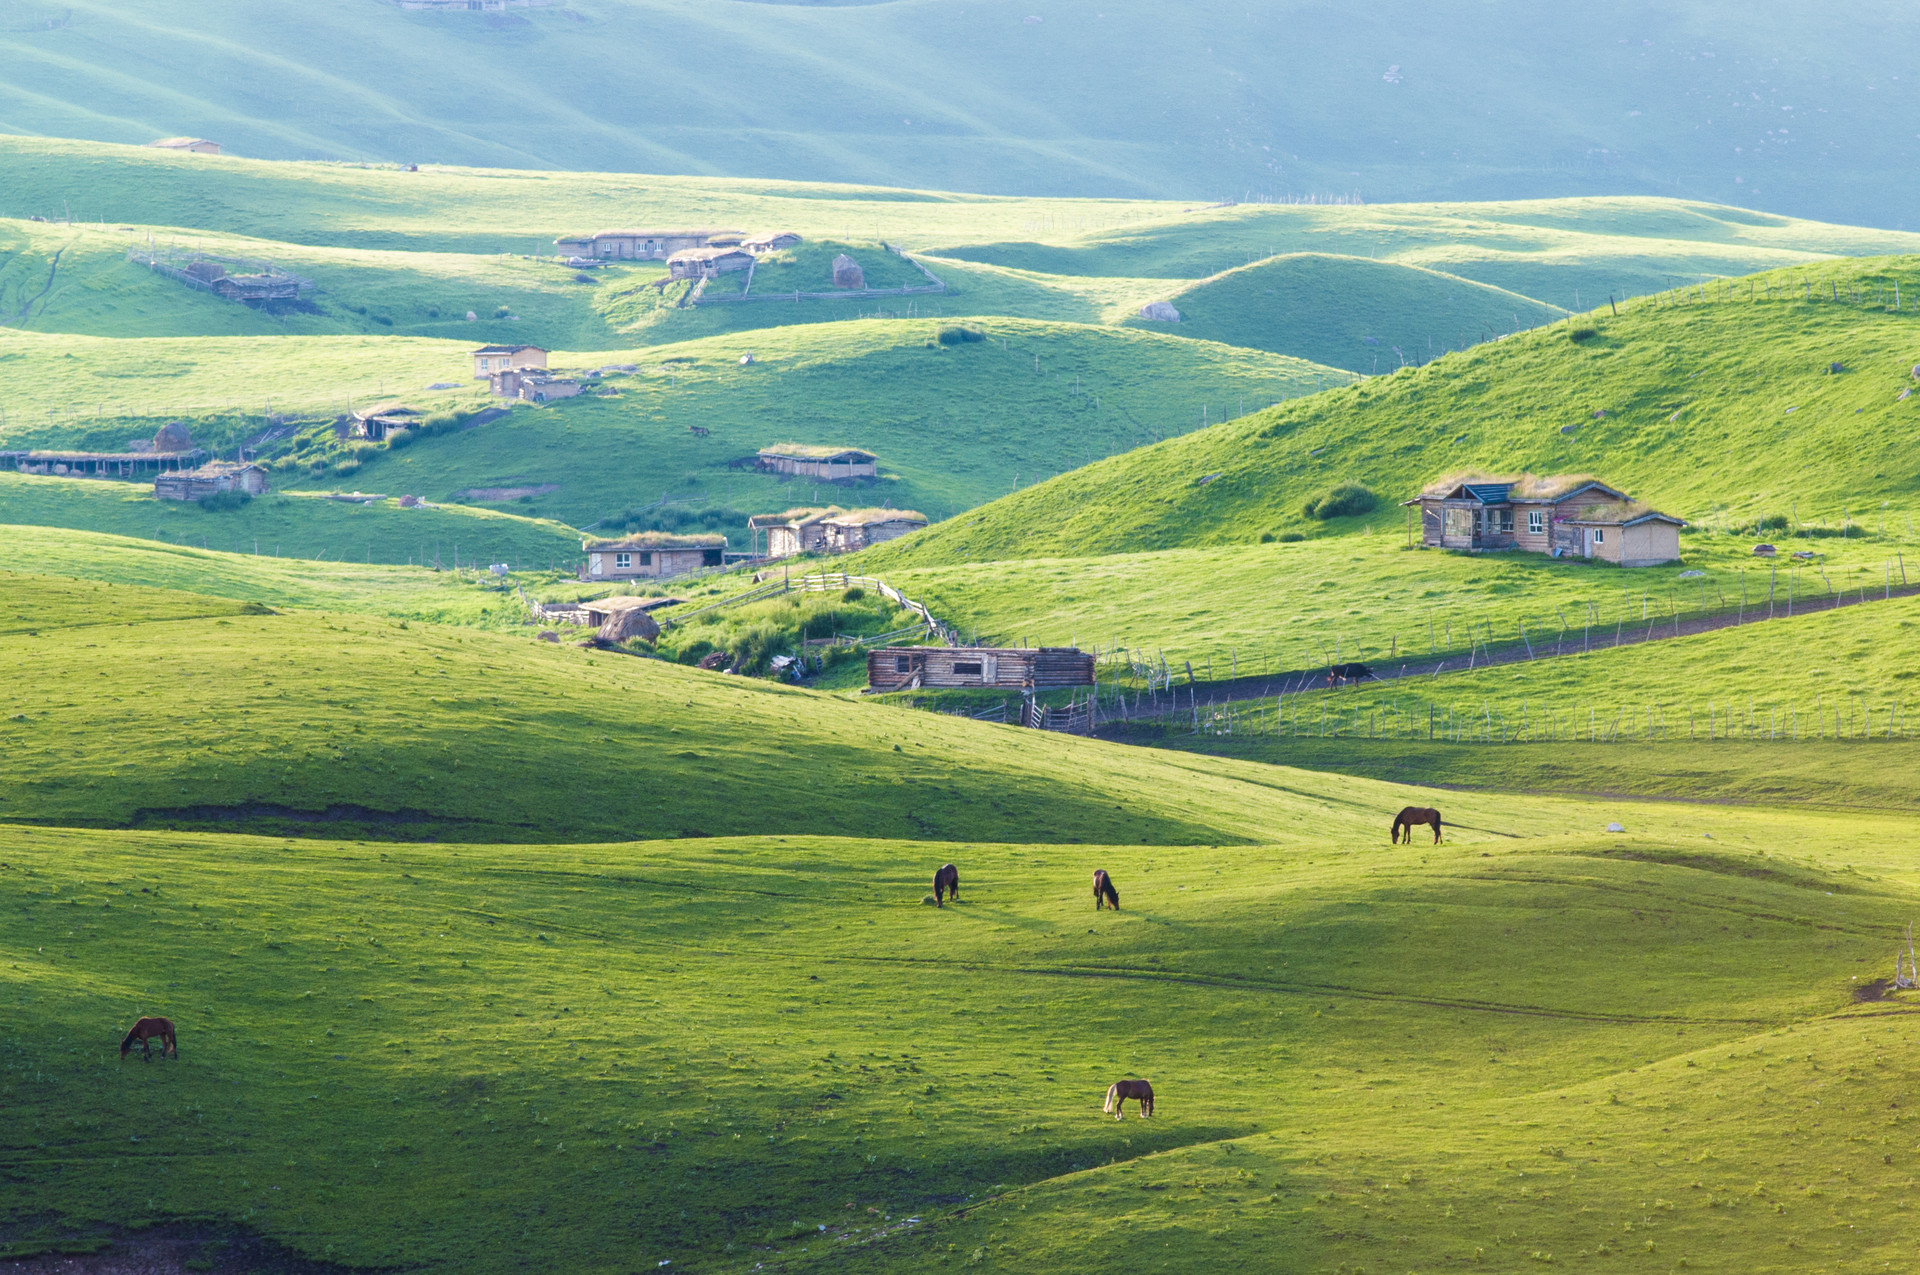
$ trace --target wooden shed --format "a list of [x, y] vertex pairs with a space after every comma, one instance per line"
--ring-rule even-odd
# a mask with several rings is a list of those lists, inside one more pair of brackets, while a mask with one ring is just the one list
[[582, 543], [587, 559], [581, 578], [588, 580], [614, 580], [676, 576], [704, 568], [723, 566], [727, 539], [719, 534], [677, 535], [660, 532], [645, 532], [617, 539], [589, 540]]
[[1094, 682], [1094, 656], [1072, 648], [899, 647], [874, 650], [868, 656], [869, 691], [893, 691], [930, 688], [993, 688], [1017, 690], [1092, 686]]
[[677, 279], [711, 278], [720, 274], [749, 269], [755, 262], [754, 255], [737, 247], [702, 247], [675, 252], [668, 259], [669, 278]]
[[756, 459], [757, 467], [768, 472], [837, 481], [877, 477], [877, 457], [872, 453], [857, 449], [788, 443], [781, 443], [759, 450]]
[[1677, 561], [1680, 557], [1679, 533], [1684, 521], [1630, 500], [1587, 507], [1578, 516], [1567, 520], [1565, 526], [1580, 538], [1579, 555], [1628, 567], [1654, 566]]
[[387, 403], [373, 406], [354, 412], [350, 435], [376, 441], [384, 440], [394, 431], [416, 427], [426, 415], [422, 409], [402, 403]]
[[631, 229], [602, 231], [589, 234], [563, 237], [555, 241], [556, 252], [563, 257], [590, 257], [623, 260], [667, 260], [676, 252], [707, 247], [717, 238], [730, 237], [736, 242], [744, 232], [720, 229], [692, 229], [670, 230]]
[[251, 495], [262, 494], [268, 490], [267, 470], [260, 464], [212, 461], [196, 469], [159, 474], [155, 479], [154, 495], [159, 499], [187, 501], [231, 491]]
[[757, 515], [749, 519], [750, 529], [767, 532], [767, 558], [780, 558], [808, 552], [850, 552], [902, 536], [928, 525], [928, 517], [915, 511], [878, 508], [851, 510], [831, 506], [823, 508], [799, 508], [772, 515]]
[[759, 232], [742, 240], [739, 247], [757, 256], [796, 245], [802, 242], [802, 237], [796, 233], [785, 231], [776, 232]]

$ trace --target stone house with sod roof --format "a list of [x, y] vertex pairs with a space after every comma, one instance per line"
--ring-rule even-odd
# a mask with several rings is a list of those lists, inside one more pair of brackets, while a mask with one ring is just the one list
[[677, 535], [655, 531], [641, 533], [617, 539], [590, 539], [582, 542], [587, 559], [581, 575], [582, 580], [610, 581], [677, 576], [704, 568], [723, 566], [727, 541], [724, 536], [716, 534]]
[[749, 519], [750, 530], [767, 532], [767, 558], [781, 558], [809, 552], [841, 553], [853, 551], [894, 539], [927, 526], [927, 517], [915, 511], [878, 508], [847, 510], [834, 506], [823, 508], [801, 508], [770, 515], [758, 515]]
[[718, 238], [728, 238], [737, 244], [745, 231], [709, 229], [657, 230], [635, 229], [602, 231], [591, 234], [565, 237], [555, 240], [556, 253], [564, 257], [590, 257], [623, 260], [667, 260], [677, 252], [708, 247]]
[[191, 501], [229, 491], [240, 492], [250, 496], [265, 493], [269, 488], [267, 470], [262, 465], [251, 463], [213, 461], [194, 469], [160, 474], [155, 477], [154, 496], [164, 500]]
[[387, 403], [372, 406], [352, 413], [353, 422], [350, 428], [350, 435], [376, 441], [385, 441], [393, 432], [416, 427], [427, 415], [422, 409], [402, 403]]
[[754, 255], [738, 247], [728, 246], [713, 246], [678, 251], [668, 258], [669, 278], [676, 280], [711, 278], [721, 274], [745, 270], [755, 263]]
[[756, 467], [765, 471], [787, 475], [811, 477], [829, 481], [877, 477], [877, 457], [872, 453], [857, 449], [783, 443], [761, 449], [756, 458]]
[[494, 373], [511, 369], [547, 368], [548, 350], [532, 345], [487, 345], [472, 351], [474, 366], [473, 380], [489, 379]]
[[1478, 551], [1517, 549], [1557, 557], [1585, 557], [1632, 568], [1679, 560], [1679, 532], [1686, 522], [1637, 502], [1622, 491], [1587, 475], [1499, 476], [1468, 472], [1439, 479], [1403, 505], [1420, 510], [1422, 547]]

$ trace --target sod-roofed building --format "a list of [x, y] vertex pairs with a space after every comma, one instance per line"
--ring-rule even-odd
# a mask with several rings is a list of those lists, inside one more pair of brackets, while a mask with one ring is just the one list
[[674, 252], [667, 260], [670, 279], [685, 279], [711, 278], [717, 275], [749, 269], [755, 262], [754, 255], [735, 246], [711, 246]]
[[616, 539], [589, 539], [582, 543], [587, 559], [581, 578], [589, 580], [619, 580], [676, 576], [705, 568], [723, 566], [727, 541], [724, 536], [716, 534], [676, 535], [657, 531], [640, 533]]
[[781, 443], [760, 450], [756, 459], [757, 467], [768, 472], [837, 481], [877, 477], [877, 457], [872, 453], [857, 449], [790, 443]]
[[1475, 472], [1448, 476], [1428, 486], [1405, 505], [1420, 510], [1422, 546], [1472, 551], [1511, 550], [1594, 558], [1626, 566], [1648, 566], [1679, 559], [1678, 532], [1686, 523], [1633, 500], [1624, 492], [1588, 475], [1489, 475]]
[[716, 229], [629, 229], [601, 231], [589, 234], [563, 237], [555, 241], [556, 251], [561, 256], [606, 258], [624, 260], [667, 260], [677, 252], [708, 247], [717, 239], [729, 239], [737, 245], [745, 232]]
[[868, 655], [869, 691], [980, 688], [1043, 690], [1094, 685], [1094, 656], [1073, 648], [900, 647], [875, 650]]
[[262, 464], [212, 461], [197, 468], [158, 474], [155, 479], [154, 495], [159, 499], [185, 501], [197, 500], [227, 492], [234, 492], [249, 496], [265, 493], [269, 487], [267, 470]]
[[915, 511], [882, 508], [851, 510], [831, 506], [823, 508], [799, 508], [778, 514], [754, 516], [748, 520], [751, 530], [767, 533], [766, 557], [780, 558], [808, 552], [845, 553], [894, 539], [927, 526], [927, 517]]

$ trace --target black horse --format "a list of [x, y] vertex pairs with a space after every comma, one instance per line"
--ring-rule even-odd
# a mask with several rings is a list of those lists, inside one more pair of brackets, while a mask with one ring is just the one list
[[1335, 686], [1366, 680], [1375, 680], [1375, 675], [1368, 665], [1358, 662], [1348, 662], [1331, 666], [1328, 671], [1328, 685]]
[[948, 863], [937, 870], [934, 877], [933, 886], [936, 906], [944, 907], [944, 898], [950, 897], [957, 901], [959, 882], [959, 874], [955, 865]]
[[1119, 896], [1105, 869], [1096, 869], [1093, 874], [1093, 892], [1096, 902], [1096, 911], [1110, 904], [1115, 911], [1120, 909]]

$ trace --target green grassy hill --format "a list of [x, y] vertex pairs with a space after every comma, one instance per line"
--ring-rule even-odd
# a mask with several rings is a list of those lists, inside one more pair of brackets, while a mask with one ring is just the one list
[[1443, 353], [1562, 318], [1565, 312], [1519, 295], [1419, 267], [1318, 254], [1290, 254], [1222, 273], [1164, 296], [1181, 315], [1177, 323], [1133, 317], [1126, 324], [1239, 346], [1307, 355], [1315, 361], [1369, 375], [1431, 360]]
[[[1223, 198], [1484, 198], [1630, 191], [1748, 202], [1858, 221], [1895, 219], [1906, 204], [1911, 78], [1893, 79], [1879, 33], [1900, 11], [1876, 4], [1845, 25], [1793, 9], [1756, 14], [1722, 0], [1693, 0], [1653, 26], [1602, 10], [1548, 24], [1510, 2], [1449, 15], [1402, 0], [1359, 18], [1334, 18], [1299, 0], [1254, 11], [1218, 0], [1188, 5], [1174, 28], [1146, 0], [1069, 0], [1042, 14], [1020, 6], [701, 4], [688, 0], [607, 0], [525, 13], [417, 13], [386, 6], [262, 8], [235, 0], [208, 0], [185, 25], [160, 0], [20, 0], [0, 37], [10, 76], [0, 98], [0, 125], [19, 134], [82, 136], [136, 144], [184, 132], [217, 138], [239, 155], [742, 175], [1006, 192]], [[174, 69], [220, 67], [182, 88]], [[662, 34], [709, 55], [668, 55]], [[419, 92], [420, 67], [433, 66], [433, 93]]]
[[1896, 441], [1913, 435], [1912, 347], [1920, 273], [1911, 257], [1800, 268], [1651, 298], [1521, 335], [1111, 459], [996, 503], [917, 538], [874, 551], [868, 560], [877, 568], [1059, 555], [1076, 556], [1188, 545], [1254, 543], [1264, 534], [1309, 529], [1304, 500], [1343, 481], [1362, 481], [1383, 498], [1366, 525], [1398, 537], [1405, 515], [1392, 505], [1440, 475], [1464, 470], [1596, 473], [1666, 511], [1709, 525], [1781, 514], [1801, 523], [1875, 520], [1883, 503], [1911, 509], [1920, 478], [1899, 463]]

